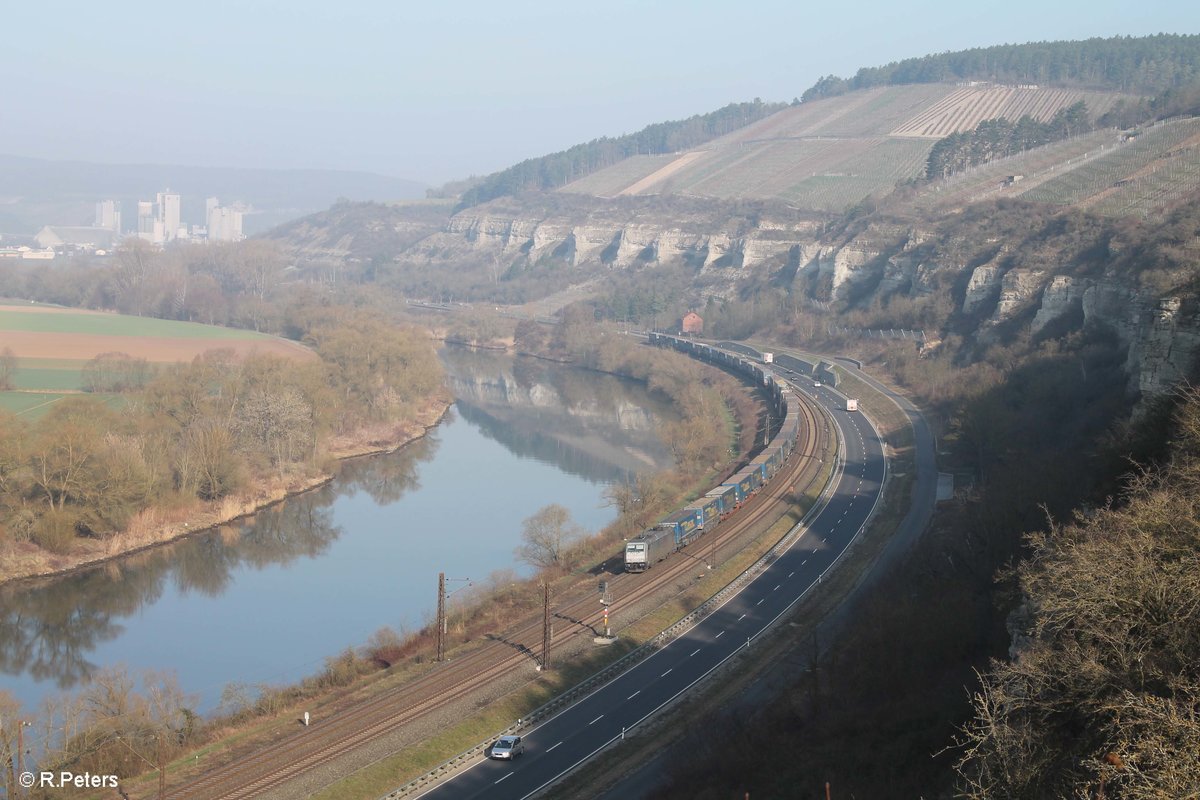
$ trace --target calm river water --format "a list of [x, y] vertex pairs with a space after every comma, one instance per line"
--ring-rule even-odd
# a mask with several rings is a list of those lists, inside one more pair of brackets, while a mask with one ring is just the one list
[[577, 524], [594, 531], [612, 520], [615, 511], [603, 502], [606, 487], [639, 471], [667, 467], [670, 458], [653, 433], [669, 411], [635, 385], [614, 378], [506, 355], [447, 349], [441, 354], [458, 403], [429, 437], [395, 454], [347, 462], [332, 483], [236, 524], [65, 578], [0, 591], [0, 684], [32, 712], [46, 695], [75, 688], [99, 668], [122, 664], [138, 675], [147, 670], [172, 670], [203, 711], [214, 709], [226, 684], [285, 684], [320, 670], [326, 657], [363, 643], [381, 626], [413, 631], [433, 618], [438, 572], [483, 583], [499, 571], [530, 572], [514, 556], [524, 519], [551, 502], [566, 506]]

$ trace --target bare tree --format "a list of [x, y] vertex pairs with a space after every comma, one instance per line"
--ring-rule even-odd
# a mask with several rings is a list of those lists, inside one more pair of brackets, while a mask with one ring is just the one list
[[11, 348], [7, 346], [0, 350], [0, 391], [8, 390], [13, 388], [13, 376], [16, 370], [17, 364], [17, 360], [14, 352]]
[[568, 510], [561, 505], [552, 504], [542, 508], [523, 522], [522, 543], [515, 551], [518, 559], [532, 566], [542, 569], [564, 569], [567, 549], [584, 535], [583, 529], [573, 523]]

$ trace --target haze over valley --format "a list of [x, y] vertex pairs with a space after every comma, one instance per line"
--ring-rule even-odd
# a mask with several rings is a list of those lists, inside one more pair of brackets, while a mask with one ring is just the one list
[[868, 7], [617, 3], [586, 9], [525, 2], [434, 8], [360, 2], [176, 9], [135, 0], [98, 8], [54, 1], [6, 10], [8, 96], [0, 140], [0, 795], [5, 797], [522, 798], [1179, 798], [1200, 796], [1200, 515], [1194, 490], [1200, 466], [1200, 11], [1176, 2], [1011, 4], [1002, 10], [938, 2]]

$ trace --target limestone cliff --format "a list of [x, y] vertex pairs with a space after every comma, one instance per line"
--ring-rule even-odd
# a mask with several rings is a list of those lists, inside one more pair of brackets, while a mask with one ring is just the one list
[[[1131, 387], [1148, 394], [1163, 391], [1188, 372], [1200, 348], [1200, 323], [1185, 290], [1195, 257], [1147, 284], [1137, 276], [1144, 270], [1126, 229], [1107, 230], [1095, 219], [1066, 219], [1028, 209], [986, 209], [917, 223], [878, 217], [828, 230], [829, 221], [777, 206], [727, 204], [692, 199], [643, 197], [608, 200], [554, 194], [500, 200], [439, 218], [430, 212], [414, 220], [387, 207], [334, 207], [325, 226], [308, 221], [295, 227], [292, 236], [314, 255], [358, 257], [391, 242], [395, 260], [438, 270], [464, 263], [483, 264], [493, 277], [514, 265], [547, 261], [572, 266], [584, 282], [610, 270], [646, 269], [686, 263], [699, 275], [694, 303], [711, 297], [736, 298], [742, 282], [762, 286], [765, 279], [788, 276], [796, 304], [822, 310], [883, 308], [893, 296], [952, 308], [945, 330], [926, 331], [926, 341], [939, 341], [949, 334], [988, 344], [1024, 330], [1034, 337], [1056, 337], [1094, 325], [1113, 330], [1126, 352]], [[1173, 251], [1200, 256], [1200, 245], [1189, 239]], [[352, 224], [351, 212], [365, 217]]]
[[646, 201], [630, 200], [615, 205], [575, 198], [557, 200], [534, 209], [509, 201], [498, 201], [454, 215], [443, 228], [405, 251], [401, 257], [437, 262], [453, 256], [486, 255], [504, 259], [560, 259], [574, 267], [627, 268], [636, 265], [654, 265], [684, 262], [703, 268], [753, 269], [763, 265], [781, 264], [791, 259], [810, 260], [819, 232], [816, 223], [787, 215], [779, 220], [757, 214], [753, 218], [712, 204], [648, 212]]

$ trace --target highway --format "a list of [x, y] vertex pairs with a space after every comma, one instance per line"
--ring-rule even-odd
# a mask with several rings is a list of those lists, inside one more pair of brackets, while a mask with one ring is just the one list
[[523, 732], [526, 754], [513, 762], [482, 760], [420, 796], [432, 800], [469, 798], [516, 799], [534, 795], [638, 725], [732, 657], [747, 649], [752, 658], [756, 638], [813, 586], [860, 532], [881, 495], [886, 468], [881, 439], [862, 414], [845, 412], [843, 395], [803, 380], [793, 382], [828, 409], [840, 431], [842, 464], [826, 506], [811, 520], [805, 533], [753, 580], [702, 621], [627, 672], [535, 728]]

